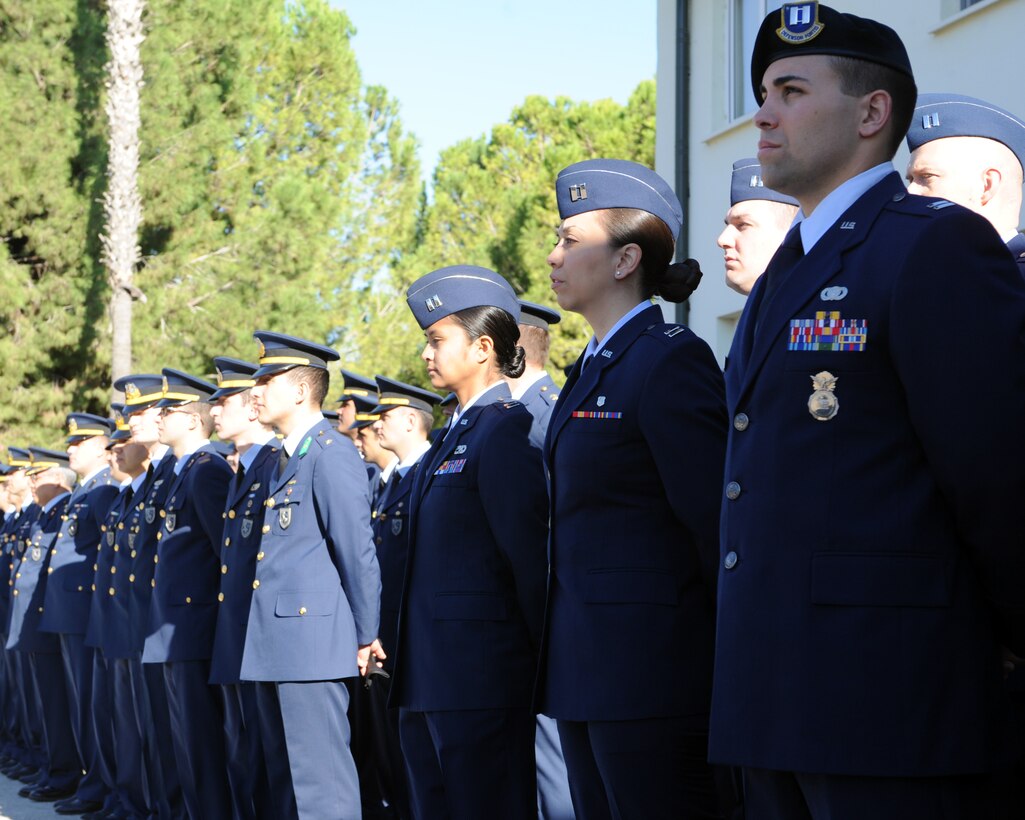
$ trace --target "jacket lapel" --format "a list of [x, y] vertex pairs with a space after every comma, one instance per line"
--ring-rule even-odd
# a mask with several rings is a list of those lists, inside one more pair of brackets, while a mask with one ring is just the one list
[[750, 359], [743, 363], [740, 389], [736, 395], [738, 402], [750, 388], [755, 377], [790, 320], [843, 268], [843, 255], [863, 242], [883, 207], [899, 193], [906, 197], [905, 189], [896, 173], [892, 173], [859, 198], [829, 229], [780, 285], [770, 299], [757, 306], [762, 315], [757, 320], [757, 333], [746, 325], [753, 324], [757, 315], [752, 304], [745, 312], [745, 325], [744, 332], [752, 334]]
[[582, 357], [577, 362], [556, 403], [555, 413], [551, 421], [546, 446], [549, 453], [553, 451], [559, 434], [574, 410], [596, 387], [604, 370], [614, 365], [641, 334], [653, 325], [663, 323], [664, 319], [661, 309], [657, 305], [653, 305], [638, 314], [617, 331], [600, 353], [593, 358], [586, 368], [582, 368]]
[[231, 485], [232, 491], [227, 503], [227, 509], [231, 508], [247, 493], [264, 466], [272, 458], [277, 459], [281, 443], [274, 439], [262, 445], [258, 454], [244, 476], [242, 482], [232, 481]]
[[312, 440], [322, 433], [335, 432], [326, 418], [322, 420], [315, 424], [301, 440], [296, 450], [290, 456], [284, 472], [272, 480], [273, 485], [272, 494], [276, 492], [296, 475], [298, 471], [300, 462], [312, 444]]

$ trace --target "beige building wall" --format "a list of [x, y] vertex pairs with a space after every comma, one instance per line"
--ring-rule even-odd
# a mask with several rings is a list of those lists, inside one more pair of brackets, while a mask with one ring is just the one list
[[[749, 47], [742, 56], [730, 44], [744, 42], [741, 14], [746, 8], [749, 19], [761, 19], [761, 9], [780, 6], [772, 0], [658, 0], [658, 73], [656, 170], [675, 186], [678, 175], [676, 57], [677, 7], [685, 2], [688, 9], [690, 82], [687, 122], [689, 141], [689, 198], [681, 197], [689, 230], [689, 247], [680, 249], [700, 261], [706, 276], [692, 299], [688, 324], [711, 345], [722, 365], [745, 300], [724, 284], [722, 253], [715, 243], [728, 207], [731, 169], [735, 159], [756, 155], [758, 134], [749, 112], [736, 117], [737, 93], [749, 85]], [[982, 0], [961, 12], [961, 0], [834, 0], [833, 8], [883, 21], [899, 32], [909, 52], [919, 88], [922, 92], [955, 92], [985, 98], [1025, 118], [1025, 0]], [[903, 176], [908, 154], [903, 147], [894, 162]]]

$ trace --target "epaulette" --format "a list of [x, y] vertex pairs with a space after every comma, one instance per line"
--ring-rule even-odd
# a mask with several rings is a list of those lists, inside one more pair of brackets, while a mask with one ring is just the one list
[[888, 208], [902, 212], [926, 216], [933, 216], [943, 212], [957, 204], [946, 199], [909, 194], [905, 192], [897, 192], [886, 205]]
[[516, 400], [511, 400], [502, 402], [496, 402], [493, 406], [497, 406], [500, 410], [506, 411], [511, 410], [518, 407], [523, 407], [522, 403]]
[[686, 326], [678, 324], [666, 324], [660, 323], [651, 326], [645, 330], [643, 335], [660, 340], [667, 344], [674, 340], [687, 337], [688, 329]]
[[338, 438], [337, 434], [330, 431], [320, 430], [315, 438], [315, 440], [319, 446], [323, 449], [335, 443]]

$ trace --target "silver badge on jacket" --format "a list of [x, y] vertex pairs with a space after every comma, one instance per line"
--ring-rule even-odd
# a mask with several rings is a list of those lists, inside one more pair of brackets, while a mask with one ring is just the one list
[[279, 519], [279, 526], [283, 529], [288, 529], [292, 521], [292, 510], [291, 506], [284, 506], [279, 509], [278, 513]]
[[829, 421], [837, 415], [839, 404], [835, 391], [838, 378], [827, 371], [823, 371], [812, 376], [814, 391], [808, 400], [808, 409], [813, 418], [819, 421]]

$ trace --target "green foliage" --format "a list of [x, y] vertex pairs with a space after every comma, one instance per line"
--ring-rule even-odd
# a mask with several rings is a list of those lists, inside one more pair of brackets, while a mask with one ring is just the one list
[[[404, 289], [417, 276], [448, 263], [483, 264], [505, 274], [526, 299], [552, 305], [545, 260], [558, 219], [552, 182], [561, 167], [588, 157], [613, 156], [653, 164], [654, 82], [641, 83], [625, 107], [608, 100], [586, 103], [530, 97], [486, 138], [458, 142], [442, 154], [430, 198], [420, 180], [415, 141], [402, 127], [398, 103], [382, 87], [364, 86], [349, 42], [354, 30], [347, 16], [323, 0], [150, 0], [147, 8], [139, 185], [145, 214], [140, 238], [143, 260], [134, 282], [147, 299], [134, 305], [133, 350], [135, 371], [159, 371], [164, 365], [209, 375], [213, 355], [256, 356], [250, 332], [258, 326], [326, 341], [343, 353], [343, 366], [423, 384], [422, 336], [405, 306]], [[105, 412], [110, 396], [110, 289], [99, 256], [106, 160], [104, 5], [86, 0], [6, 0], [0, 7], [0, 107], [6, 113], [5, 138], [0, 147], [0, 404], [0, 444], [60, 445], [64, 415], [71, 409]], [[573, 361], [587, 337], [580, 317], [568, 316], [553, 335], [553, 372]]]
[[[367, 317], [364, 372], [382, 372], [425, 383], [422, 363], [411, 358], [420, 348], [423, 339], [401, 301], [405, 287], [423, 273], [448, 264], [479, 264], [502, 273], [525, 299], [557, 307], [551, 292], [547, 259], [559, 221], [553, 183], [560, 169], [576, 161], [602, 156], [629, 159], [652, 166], [654, 161], [655, 85], [651, 80], [640, 83], [625, 106], [606, 100], [578, 103], [562, 97], [552, 101], [533, 95], [512, 112], [509, 122], [496, 125], [489, 136], [460, 142], [443, 152], [434, 175], [434, 202], [422, 208], [415, 247], [398, 261], [390, 284], [363, 304]], [[574, 361], [590, 335], [581, 317], [569, 313], [553, 331], [550, 371], [561, 381], [561, 369]], [[380, 311], [387, 311], [387, 322], [370, 321]]]

